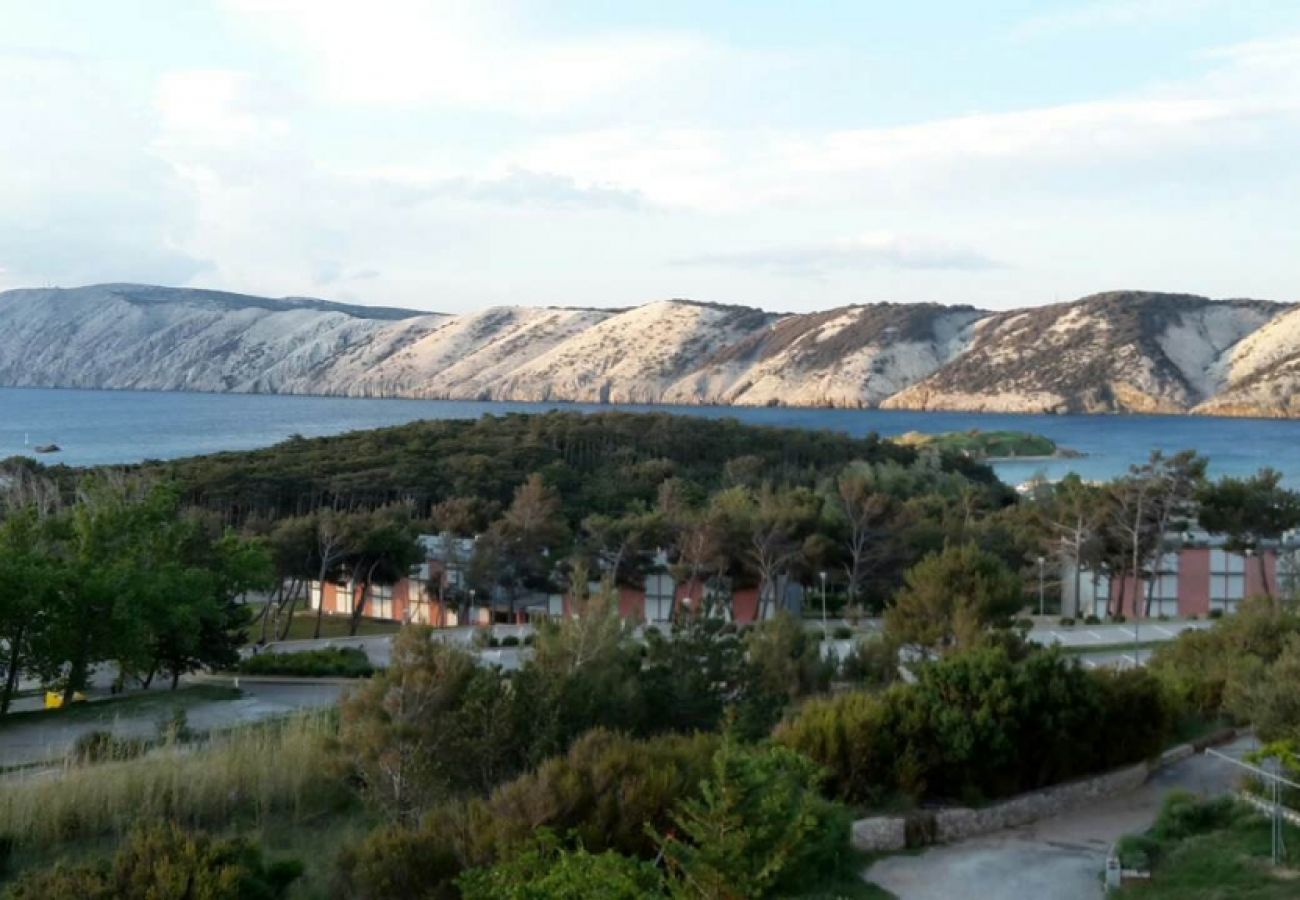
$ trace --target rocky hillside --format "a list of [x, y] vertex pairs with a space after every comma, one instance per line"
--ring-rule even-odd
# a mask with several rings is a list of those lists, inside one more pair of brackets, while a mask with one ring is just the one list
[[950, 363], [885, 401], [887, 408], [952, 409], [1010, 412], [1184, 412], [1209, 399], [1225, 386], [1223, 359], [1241, 340], [1263, 326], [1287, 307], [1253, 300], [1212, 300], [1197, 296], [1140, 292], [1114, 292], [1090, 296], [1077, 301], [991, 315], [978, 322], [964, 351]]
[[0, 294], [0, 385], [300, 393], [464, 399], [823, 406], [1054, 412], [1199, 412], [1239, 415], [1300, 415], [1300, 308], [1254, 300], [1215, 300], [1187, 295], [1113, 291], [1062, 304], [994, 314], [961, 306], [879, 303], [785, 316], [745, 307], [667, 300], [629, 309], [502, 307], [459, 316], [337, 304], [303, 298], [271, 299], [208, 291], [129, 285], [102, 285], [75, 289], [21, 290]]

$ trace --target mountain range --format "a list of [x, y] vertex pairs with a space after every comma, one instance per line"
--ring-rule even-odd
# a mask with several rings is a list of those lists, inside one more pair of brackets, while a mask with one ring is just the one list
[[0, 385], [280, 393], [490, 400], [819, 406], [1056, 413], [1192, 413], [1300, 418], [1300, 305], [1139, 291], [1113, 291], [1063, 303], [999, 312], [935, 304], [872, 303], [803, 314], [781, 314], [740, 306], [667, 299], [628, 309], [501, 307], [455, 315], [333, 303], [307, 298], [272, 299], [216, 291], [110, 283], [71, 289], [21, 289], [0, 293]]

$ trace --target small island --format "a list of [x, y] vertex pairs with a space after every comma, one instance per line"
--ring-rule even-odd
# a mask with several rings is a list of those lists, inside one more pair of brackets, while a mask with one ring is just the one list
[[1076, 451], [1060, 447], [1052, 440], [1041, 435], [1011, 430], [983, 431], [977, 428], [966, 431], [935, 433], [909, 432], [893, 439], [896, 443], [920, 449], [931, 448], [956, 453], [978, 461], [990, 461], [1014, 459], [1076, 458], [1083, 455]]

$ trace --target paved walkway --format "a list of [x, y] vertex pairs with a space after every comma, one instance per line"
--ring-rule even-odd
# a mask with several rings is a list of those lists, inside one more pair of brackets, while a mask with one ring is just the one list
[[[921, 854], [886, 857], [869, 868], [863, 877], [894, 893], [901, 900], [947, 900], [964, 897], [1010, 900], [1097, 900], [1104, 896], [1101, 879], [1108, 848], [1122, 835], [1143, 830], [1153, 823], [1165, 794], [1175, 786], [1209, 796], [1232, 791], [1239, 773], [1230, 764], [1205, 755], [1197, 755], [1157, 772], [1138, 791], [1102, 800], [1058, 817], [955, 844], [933, 848]], [[1255, 745], [1248, 736], [1218, 749], [1236, 757]]]

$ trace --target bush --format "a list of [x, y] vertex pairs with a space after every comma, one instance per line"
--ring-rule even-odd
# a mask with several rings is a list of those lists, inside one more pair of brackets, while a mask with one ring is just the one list
[[1212, 609], [1207, 613], [1207, 618], [1216, 620], [1222, 618], [1224, 613], [1223, 609]]
[[874, 687], [884, 687], [894, 682], [898, 676], [898, 663], [896, 650], [882, 640], [867, 639], [858, 643], [845, 657], [840, 664], [840, 678], [846, 681]]
[[836, 627], [832, 633], [835, 639], [842, 640], [847, 640], [853, 638], [854, 632], [851, 627], [842, 625]]
[[396, 824], [374, 830], [357, 846], [344, 848], [337, 861], [335, 892], [340, 897], [380, 900], [387, 898], [406, 898], [410, 900], [455, 900], [460, 896], [453, 883], [462, 870], [462, 864], [453, 847], [453, 835], [438, 830], [432, 822], [419, 830]]
[[1117, 613], [1109, 616], [1109, 621], [1113, 624], [1124, 624], [1127, 620], [1125, 616], [1121, 613]]
[[120, 846], [111, 861], [68, 866], [64, 865], [24, 876], [9, 886], [4, 895], [7, 900], [157, 900], [161, 898], [203, 898], [207, 900], [271, 900], [282, 896], [302, 872], [302, 864], [289, 860], [267, 867], [258, 848], [241, 839], [217, 840], [200, 833], [188, 833], [174, 825], [138, 829]]
[[527, 647], [533, 646], [535, 642], [535, 636], [532, 632], [524, 636], [523, 641], [523, 645]]
[[485, 799], [471, 801], [466, 810], [470, 837], [465, 858], [477, 865], [499, 859], [505, 848], [525, 843], [539, 826], [575, 837], [584, 848], [593, 852], [609, 850], [645, 858], [653, 854], [653, 843], [645, 831], [649, 827], [661, 828], [667, 824], [670, 810], [684, 798], [694, 795], [720, 742], [716, 735], [666, 736], [640, 741], [597, 729], [578, 740], [565, 755], [546, 761], [538, 769], [498, 788]]
[[1159, 842], [1147, 835], [1125, 835], [1117, 842], [1116, 851], [1121, 867], [1126, 870], [1150, 871], [1153, 863], [1159, 854], [1160, 846]]
[[505, 647], [519, 647], [521, 642], [520, 638], [514, 635], [507, 635], [501, 639], [500, 646]]
[[851, 692], [807, 701], [795, 716], [782, 724], [775, 733], [776, 741], [816, 761], [829, 772], [829, 787], [834, 795], [869, 805], [880, 802], [897, 782], [898, 744], [894, 739], [893, 707], [881, 696], [865, 692]]
[[332, 647], [295, 653], [277, 653], [265, 652], [242, 659], [237, 668], [240, 673], [256, 675], [277, 675], [297, 677], [337, 677], [360, 678], [370, 677], [375, 670], [364, 650], [352, 647]]
[[814, 762], [784, 747], [745, 748], [728, 740], [714, 756], [710, 775], [701, 786], [699, 796], [683, 799], [673, 817], [673, 832], [659, 838], [660, 849], [675, 896], [729, 897], [789, 897], [826, 878], [827, 873], [839, 870], [848, 854], [850, 818], [843, 808], [822, 798], [818, 790], [822, 772]]
[[563, 849], [552, 833], [544, 829], [535, 837], [533, 845], [510, 859], [490, 868], [471, 870], [456, 880], [463, 900], [640, 900], [664, 895], [663, 878], [654, 864], [607, 851], [595, 855], [580, 847], [570, 850]]
[[1102, 620], [1094, 614], [1089, 614], [1084, 619], [1084, 623], [1091, 626], [1100, 625]]
[[136, 738], [117, 738], [107, 731], [97, 730], [82, 734], [77, 738], [69, 755], [70, 760], [76, 765], [90, 765], [103, 762], [128, 760], [140, 756], [147, 748], [146, 741]]
[[1100, 669], [1088, 674], [1101, 691], [1101, 716], [1096, 723], [1095, 737], [1097, 750], [1093, 770], [1102, 770], [1154, 758], [1161, 753], [1174, 730], [1178, 712], [1157, 679], [1145, 669], [1114, 670]]
[[1060, 618], [1059, 623], [1060, 627], [1073, 627], [1076, 623], [1075, 619], [1071, 617], [1066, 616]]
[[1172, 715], [1159, 684], [1145, 671], [1118, 673], [1088, 672], [1055, 651], [1040, 651], [1018, 660], [1001, 647], [988, 647], [920, 666], [915, 684], [897, 684], [880, 694], [857, 692], [811, 701], [776, 731], [775, 740], [806, 755], [828, 769], [834, 794], [856, 803], [875, 804], [899, 791], [918, 800], [960, 800], [970, 803], [1049, 785], [1151, 756], [1162, 748], [1172, 726]]
[[1206, 800], [1185, 789], [1170, 790], [1163, 801], [1161, 810], [1151, 831], [1152, 836], [1161, 841], [1181, 840], [1223, 828], [1230, 824], [1236, 816], [1237, 808], [1236, 802], [1230, 795]]
[[684, 798], [696, 795], [720, 741], [715, 735], [667, 736], [641, 741], [604, 731], [595, 731], [578, 740], [566, 755], [546, 761], [536, 770], [499, 787], [487, 797], [446, 803], [429, 811], [416, 827], [389, 827], [378, 830], [340, 859], [338, 881], [342, 896], [352, 898], [412, 897], [427, 900], [455, 897], [453, 881], [465, 869], [489, 867], [508, 859], [535, 838], [539, 828], [570, 836], [589, 853], [613, 852], [650, 859], [657, 848], [646, 827], [665, 829], [670, 825], [670, 811]]

